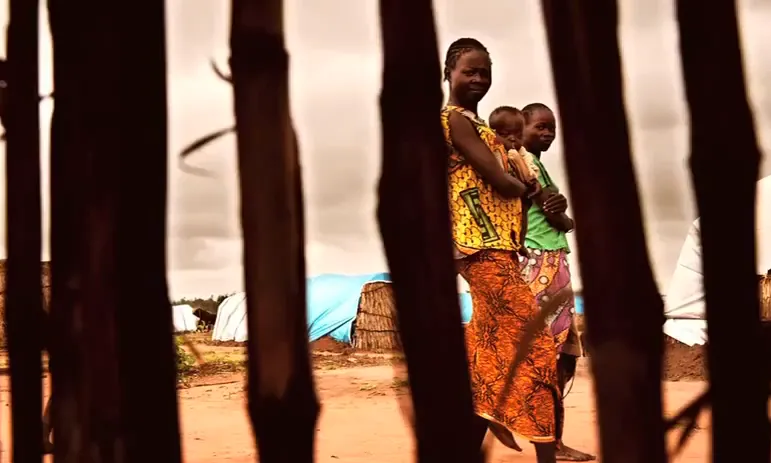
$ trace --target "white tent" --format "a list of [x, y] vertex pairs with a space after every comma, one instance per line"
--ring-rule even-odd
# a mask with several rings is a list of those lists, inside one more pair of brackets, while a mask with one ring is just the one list
[[199, 319], [193, 312], [193, 308], [189, 305], [185, 304], [183, 305], [176, 305], [172, 307], [173, 323], [175, 333], [194, 331], [196, 332]]
[[218, 308], [214, 326], [212, 332], [212, 340], [219, 341], [226, 341], [245, 342], [248, 337], [246, 318], [245, 293], [236, 293], [224, 299]]
[[[663, 326], [665, 334], [689, 346], [705, 344], [707, 338], [705, 312], [699, 219], [692, 224], [683, 246], [665, 298], [665, 315], [668, 319]], [[756, 232], [757, 248], [757, 275], [765, 275], [771, 267], [771, 175], [760, 180], [757, 184], [757, 228]]]

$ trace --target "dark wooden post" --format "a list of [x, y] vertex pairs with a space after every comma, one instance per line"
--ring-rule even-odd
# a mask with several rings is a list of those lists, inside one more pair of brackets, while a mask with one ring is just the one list
[[[382, 128], [383, 160], [379, 192], [378, 220], [393, 281], [401, 338], [406, 356], [415, 413], [418, 462], [466, 462], [481, 461], [481, 454], [470, 439], [473, 413], [451, 243], [447, 186], [447, 158], [440, 120], [442, 99], [441, 76], [431, 0], [383, 1], [379, 4], [384, 56], [383, 87], [380, 99]], [[430, 332], [441, 333], [429, 341], [425, 334]]]
[[[88, 101], [87, 90], [91, 89], [98, 74], [87, 72], [93, 64], [93, 53], [87, 45], [87, 37], [95, 35], [88, 27], [90, 17], [87, 2], [81, 1], [48, 0], [48, 8], [53, 48], [54, 82], [57, 92], [52, 119], [51, 136], [51, 296], [46, 343], [49, 353], [52, 384], [51, 423], [56, 430], [55, 460], [63, 462], [91, 461], [87, 455], [93, 435], [90, 412], [99, 408], [90, 406], [92, 397], [86, 384], [86, 373], [89, 367], [85, 351], [97, 356], [107, 343], [112, 344], [113, 338], [105, 339], [101, 336], [84, 341], [81, 326], [90, 325], [91, 319], [84, 317], [84, 292], [94, 288], [85, 286], [83, 273], [90, 235], [85, 223], [86, 211], [90, 209], [88, 190], [91, 170], [89, 141], [85, 117]], [[115, 403], [119, 393], [115, 376], [103, 392], [112, 393]], [[106, 413], [115, 410], [108, 406]]]
[[712, 407], [712, 434], [713, 462], [734, 462], [739, 454], [745, 462], [769, 462], [771, 445], [768, 412], [769, 370], [759, 363], [755, 368], [746, 366], [754, 356], [765, 352], [759, 309], [759, 295], [756, 271], [755, 218], [756, 182], [758, 178], [760, 158], [751, 111], [747, 101], [735, 1], [725, 0], [700, 3], [677, 0], [677, 11], [680, 33], [680, 50], [691, 121], [691, 153], [690, 164], [700, 219], [709, 343], [707, 347]]
[[75, 324], [79, 293], [75, 285], [80, 281], [79, 263], [83, 242], [80, 237], [83, 232], [79, 214], [82, 198], [83, 176], [86, 171], [84, 140], [78, 137], [81, 97], [81, 89], [78, 83], [83, 77], [72, 63], [80, 61], [79, 66], [86, 66], [87, 62], [81, 54], [78, 30], [79, 13], [83, 12], [83, 2], [78, 3], [59, 0], [48, 0], [49, 22], [52, 36], [53, 66], [53, 80], [58, 92], [52, 117], [50, 161], [51, 233], [51, 304], [49, 310], [46, 337], [51, 375], [52, 397], [50, 407], [50, 424], [57, 430], [55, 456], [57, 462], [70, 462], [87, 461], [83, 454], [83, 441], [87, 422], [81, 407], [79, 380], [82, 368], [79, 341]]
[[291, 121], [289, 101], [289, 62], [284, 43], [283, 22], [283, 5], [281, 0], [233, 0], [230, 43], [237, 137], [241, 199], [241, 214], [244, 242], [244, 269], [247, 304], [249, 368], [248, 383], [250, 419], [258, 442], [259, 460], [264, 463], [311, 463], [314, 458], [315, 429], [319, 408], [314, 389], [309, 358], [306, 315], [303, 204], [298, 148]]
[[661, 399], [661, 376], [663, 308], [648, 261], [638, 195], [630, 153], [624, 104], [617, 33], [618, 15], [616, 1], [579, 2], [560, 0], [542, 0], [558, 102], [580, 252], [580, 267], [586, 304], [587, 339], [590, 346], [600, 429], [602, 460], [608, 463], [659, 463], [667, 461]]
[[[145, 461], [156, 458], [172, 462], [181, 460], [176, 407], [176, 379], [170, 311], [165, 278], [166, 154], [165, 22], [163, 4], [127, 9], [102, 5], [94, 1], [59, 2], [51, 0], [49, 6], [54, 49], [54, 77], [57, 93], [52, 132], [52, 221], [53, 289], [51, 343], [54, 390], [53, 418], [56, 437], [55, 457], [64, 461]], [[141, 306], [154, 320], [143, 327], [143, 343], [136, 343], [135, 312]], [[143, 23], [142, 33], [137, 36], [134, 24]]]
[[[129, 7], [115, 4], [112, 11], [117, 32], [114, 36], [118, 46], [110, 58], [111, 72], [110, 81], [116, 94], [116, 135], [111, 144], [101, 148], [116, 150], [119, 175], [116, 241], [118, 349], [120, 364], [123, 421], [126, 432], [125, 441], [127, 462], [135, 463], [151, 461], [181, 462], [176, 384], [176, 369], [172, 317], [166, 278], [167, 167], [168, 163], [165, 2], [142, 2]], [[143, 326], [143, 342], [136, 343], [136, 310], [144, 310], [149, 321]]]
[[39, 6], [38, 1], [10, 0], [10, 24], [8, 32], [8, 97], [7, 120], [3, 121], [7, 127], [6, 176], [7, 272], [6, 276], [5, 315], [8, 326], [7, 334], [11, 372], [13, 462], [42, 462], [41, 383], [42, 309], [41, 264], [41, 199], [38, 94], [38, 23]]

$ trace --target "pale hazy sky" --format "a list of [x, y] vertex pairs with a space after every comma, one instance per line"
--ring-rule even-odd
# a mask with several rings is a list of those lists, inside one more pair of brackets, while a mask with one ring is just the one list
[[[380, 140], [377, 103], [381, 71], [377, 5], [376, 0], [326, 0], [322, 2], [287, 0], [286, 24], [292, 69], [291, 94], [294, 121], [299, 134], [306, 197], [308, 273], [332, 272], [355, 273], [386, 270], [374, 215], [376, 183], [379, 174]], [[231, 90], [211, 73], [208, 62], [212, 56], [225, 67], [228, 53], [229, 2], [167, 0], [168, 34], [170, 161], [169, 280], [172, 298], [211, 295], [242, 289], [234, 139], [225, 137], [191, 158], [190, 164], [210, 170], [214, 178], [195, 177], [179, 170], [176, 155], [183, 146], [206, 133], [232, 124]], [[621, 36], [627, 103], [639, 186], [642, 194], [651, 259], [659, 282], [666, 285], [694, 213], [687, 167], [687, 122], [677, 47], [673, 0], [621, 0], [622, 14]], [[537, 0], [436, 0], [435, 5], [441, 55], [452, 40], [465, 35], [480, 39], [491, 50], [495, 83], [480, 108], [483, 117], [500, 104], [521, 106], [537, 100], [556, 108], [540, 8]], [[771, 49], [771, 0], [739, 0], [747, 76], [764, 155], [771, 153]], [[44, 16], [41, 44], [41, 91], [51, 90], [50, 38]], [[544, 160], [556, 181], [567, 187], [559, 138]], [[42, 148], [47, 153], [51, 103], [46, 101], [41, 108]], [[0, 217], [0, 255], [5, 255], [5, 217]], [[48, 154], [43, 155], [44, 191], [48, 188]], [[44, 205], [45, 237], [48, 233], [48, 201]], [[771, 161], [764, 162], [763, 174], [771, 174]], [[7, 22], [7, 11], [0, 11], [0, 24]], [[6, 193], [0, 188], [0, 202], [4, 203]], [[49, 256], [47, 242], [42, 257]]]

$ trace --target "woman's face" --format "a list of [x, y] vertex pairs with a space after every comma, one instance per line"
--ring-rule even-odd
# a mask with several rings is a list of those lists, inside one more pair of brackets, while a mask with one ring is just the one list
[[479, 50], [470, 50], [461, 55], [450, 75], [450, 83], [451, 93], [460, 101], [478, 102], [484, 97], [489, 90], [491, 85], [491, 69], [489, 57], [486, 52]]

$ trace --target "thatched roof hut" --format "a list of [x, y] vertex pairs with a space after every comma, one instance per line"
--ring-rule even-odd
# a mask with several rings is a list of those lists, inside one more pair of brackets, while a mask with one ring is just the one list
[[[6, 260], [1, 258], [0, 263], [0, 343], [0, 347], [4, 347], [6, 343], [5, 302], [6, 274]], [[51, 279], [50, 262], [42, 262], [41, 265], [42, 269], [41, 274], [43, 288], [44, 306], [47, 307], [50, 301], [51, 293]]]
[[358, 312], [352, 331], [352, 343], [354, 348], [368, 351], [379, 350], [401, 350], [401, 343], [398, 331], [394, 298], [391, 284], [387, 282], [373, 282], [365, 285], [362, 289]]

